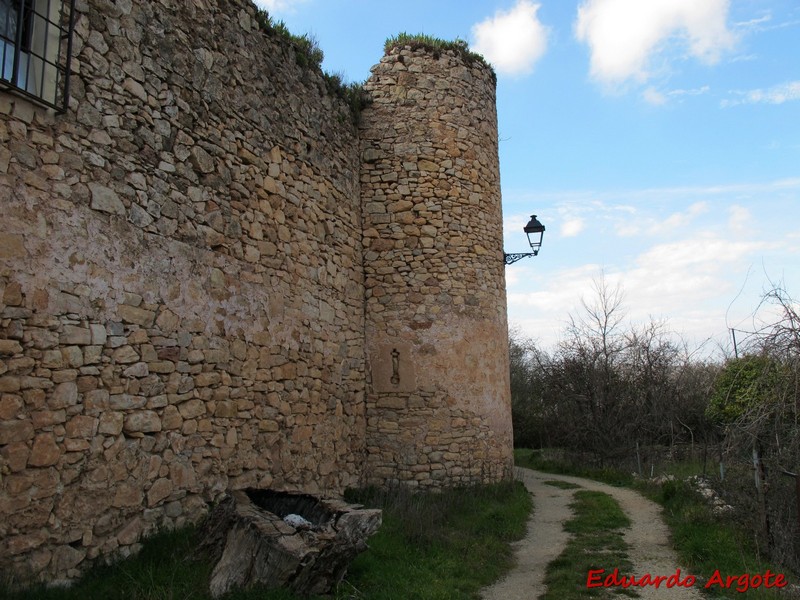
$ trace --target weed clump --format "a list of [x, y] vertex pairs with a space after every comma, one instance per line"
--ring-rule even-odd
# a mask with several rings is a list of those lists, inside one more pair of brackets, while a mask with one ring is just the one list
[[368, 103], [368, 98], [362, 83], [346, 83], [342, 75], [337, 73], [331, 74], [324, 71], [321, 66], [325, 55], [314, 37], [307, 34], [297, 35], [291, 33], [284, 22], [274, 20], [265, 9], [256, 8], [255, 17], [260, 29], [268, 36], [279, 39], [293, 50], [296, 64], [302, 68], [318, 72], [323, 76], [326, 89], [329, 93], [345, 102], [350, 111], [353, 123], [357, 124], [362, 110]]
[[489, 67], [494, 72], [492, 68], [482, 55], [470, 50], [468, 44], [465, 40], [458, 38], [452, 41], [445, 40], [432, 36], [424, 34], [410, 34], [406, 32], [402, 32], [397, 35], [387, 39], [384, 46], [384, 51], [388, 54], [393, 48], [408, 46], [413, 50], [418, 49], [424, 49], [433, 53], [437, 59], [443, 51], [452, 51], [461, 56], [466, 63], [470, 65], [477, 63]]

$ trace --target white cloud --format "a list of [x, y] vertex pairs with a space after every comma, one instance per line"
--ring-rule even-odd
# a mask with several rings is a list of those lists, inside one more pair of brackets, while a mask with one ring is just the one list
[[277, 13], [284, 13], [291, 12], [298, 5], [306, 1], [307, 0], [254, 0], [255, 4], [260, 8], [267, 10], [270, 15]]
[[782, 104], [786, 102], [800, 100], [800, 81], [793, 81], [774, 86], [765, 90], [758, 89], [742, 92], [731, 92], [740, 98], [730, 99], [726, 99], [721, 102], [722, 108], [745, 104]]
[[657, 91], [654, 87], [649, 87], [643, 91], [643, 96], [644, 100], [648, 103], [655, 106], [659, 106], [663, 105], [667, 103], [668, 99], [664, 93]]
[[729, 208], [729, 219], [728, 223], [731, 230], [735, 233], [741, 234], [747, 232], [753, 220], [751, 213], [747, 208], [738, 205], [734, 205]]
[[[506, 271], [514, 277], [507, 287], [509, 322], [519, 326], [523, 334], [538, 339], [544, 348], [553, 348], [563, 336], [568, 314], [581, 314], [580, 297], [592, 298], [592, 280], [604, 274], [609, 285], [621, 284], [625, 293], [626, 316], [634, 323], [643, 323], [651, 318], [666, 320], [670, 328], [684, 335], [692, 348], [709, 338], [725, 345], [728, 326], [751, 330], [752, 311], [758, 306], [769, 277], [782, 279], [790, 291], [800, 289], [800, 236], [796, 227], [800, 195], [800, 177], [764, 182], [620, 190], [568, 191], [535, 195], [549, 199], [541, 202], [542, 223], [551, 223], [559, 235], [567, 221], [581, 218], [587, 225], [578, 238], [563, 239], [561, 235], [551, 236], [547, 251], [535, 261], [521, 262]], [[700, 354], [711, 354], [717, 346], [713, 341]], [[523, 214], [513, 223], [517, 232], [523, 226]]]
[[666, 232], [670, 230], [685, 227], [691, 223], [697, 217], [708, 212], [708, 202], [696, 202], [689, 206], [685, 212], [677, 212], [672, 214], [668, 217], [659, 225], [651, 229], [651, 233]]
[[737, 283], [731, 274], [747, 263], [749, 257], [755, 256], [775, 245], [765, 241], [753, 240], [731, 245], [730, 237], [710, 232], [700, 232], [681, 237], [674, 241], [644, 247], [631, 264], [614, 266], [591, 263], [559, 270], [545, 278], [540, 276], [529, 278], [539, 284], [539, 289], [526, 289], [526, 277], [521, 277], [508, 290], [509, 317], [512, 323], [518, 324], [526, 335], [537, 337], [547, 346], [552, 347], [562, 336], [567, 314], [581, 314], [580, 298], [591, 299], [594, 280], [603, 275], [610, 286], [620, 284], [625, 295], [625, 315], [631, 322], [640, 323], [655, 319], [667, 318], [669, 326], [699, 342], [717, 332], [724, 332], [724, 306], [737, 291]]
[[643, 99], [650, 104], [657, 106], [663, 105], [673, 99], [688, 96], [699, 96], [707, 93], [711, 90], [709, 86], [703, 86], [699, 88], [689, 89], [676, 89], [663, 92], [659, 91], [654, 87], [651, 86], [643, 91]]
[[674, 212], [664, 218], [657, 219], [651, 216], [634, 214], [628, 215], [621, 215], [615, 218], [614, 229], [617, 235], [621, 237], [628, 237], [644, 235], [651, 237], [669, 236], [674, 237], [677, 232], [689, 226], [702, 215], [708, 213], [710, 209], [707, 201], [700, 201], [692, 204], [684, 211]]
[[735, 37], [726, 24], [730, 0], [585, 0], [579, 8], [575, 29], [576, 37], [589, 45], [591, 53], [591, 76], [606, 84], [621, 83], [630, 79], [642, 82], [651, 77], [650, 66], [653, 57], [671, 47], [670, 42], [680, 41], [689, 55], [709, 64], [717, 62], [723, 52], [733, 48]]
[[472, 27], [473, 44], [472, 49], [481, 54], [496, 68], [499, 73], [511, 75], [522, 75], [531, 72], [535, 64], [545, 53], [547, 46], [547, 29], [539, 20], [536, 13], [541, 6], [528, 0], [518, 0], [516, 5], [508, 11], [497, 11], [493, 18], [488, 18]]
[[561, 229], [561, 233], [562, 237], [573, 237], [577, 235], [584, 230], [585, 226], [585, 221], [580, 218], [574, 218], [566, 221], [562, 224]]
[[766, 24], [772, 22], [772, 15], [770, 11], [761, 16], [745, 21], [736, 22], [734, 25], [737, 29], [748, 30], [763, 31], [767, 29]]

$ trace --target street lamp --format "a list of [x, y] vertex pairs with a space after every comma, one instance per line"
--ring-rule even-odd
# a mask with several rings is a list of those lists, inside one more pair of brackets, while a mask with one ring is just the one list
[[533, 251], [529, 253], [511, 253], [513, 254], [504, 253], [505, 264], [509, 265], [525, 257], [538, 255], [538, 253], [542, 243], [543, 235], [545, 231], [545, 226], [540, 223], [535, 215], [532, 215], [530, 220], [523, 229], [527, 236], [529, 244]]

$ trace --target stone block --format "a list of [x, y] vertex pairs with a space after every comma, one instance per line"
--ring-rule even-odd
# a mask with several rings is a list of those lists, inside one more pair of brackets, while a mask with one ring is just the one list
[[[114, 497], [112, 503], [113, 507], [134, 507], [141, 506], [143, 499], [143, 493], [136, 483], [124, 482], [115, 487]], [[102, 534], [101, 532], [95, 531], [95, 533]]]
[[102, 358], [103, 346], [95, 345], [85, 346], [83, 353], [84, 365], [94, 365], [100, 363]]
[[54, 465], [58, 462], [61, 455], [61, 450], [56, 442], [53, 433], [43, 433], [36, 436], [28, 461], [29, 466], [41, 467]]
[[23, 236], [4, 232], [0, 237], [0, 260], [16, 259], [24, 257], [26, 253]]
[[46, 410], [44, 411], [35, 411], [31, 413], [31, 419], [35, 429], [37, 430], [66, 422], [66, 414], [65, 410]]
[[23, 401], [21, 397], [16, 395], [4, 394], [0, 399], [0, 420], [5, 421], [16, 418], [18, 414], [23, 408]]
[[162, 478], [155, 481], [147, 493], [147, 506], [152, 507], [161, 502], [172, 494], [173, 488], [173, 484], [168, 478]]
[[124, 204], [115, 191], [103, 185], [91, 181], [88, 185], [91, 193], [91, 208], [103, 212], [124, 216], [126, 212]]
[[197, 484], [196, 475], [191, 463], [187, 461], [188, 462], [173, 462], [169, 468], [169, 478], [177, 489], [186, 490], [194, 489]]
[[105, 326], [101, 324], [90, 324], [89, 328], [91, 336], [91, 344], [94, 345], [101, 346], [105, 345], [107, 338], [107, 332]]
[[71, 438], [78, 438], [89, 439], [93, 437], [98, 426], [98, 419], [89, 416], [77, 415], [68, 421], [65, 428], [66, 432], [66, 437]]
[[12, 356], [21, 353], [23, 349], [21, 345], [18, 341], [9, 339], [0, 339], [0, 355], [7, 356]]
[[214, 413], [215, 417], [226, 418], [233, 418], [237, 417], [238, 413], [238, 408], [236, 402], [230, 401], [220, 401], [222, 402], [217, 402]]
[[204, 387], [213, 386], [219, 384], [221, 380], [221, 376], [219, 372], [213, 371], [209, 372], [204, 372], [200, 373], [195, 376], [195, 385], [198, 387]]
[[170, 333], [176, 331], [180, 324], [180, 317], [168, 309], [163, 309], [159, 314], [155, 322], [161, 331], [165, 333]]
[[125, 304], [122, 304], [117, 307], [117, 313], [124, 322], [135, 324], [148, 328], [152, 327], [155, 320], [156, 315], [154, 311], [149, 310]]
[[98, 433], [104, 435], [117, 436], [123, 431], [124, 416], [123, 412], [111, 411], [106, 411], [101, 414], [98, 426]]
[[92, 343], [91, 329], [82, 327], [70, 325], [65, 325], [61, 334], [60, 335], [59, 343], [62, 345], [88, 345]]
[[28, 331], [28, 333], [33, 344], [34, 348], [43, 350], [57, 347], [59, 343], [59, 335], [55, 332], [37, 328]]
[[27, 420], [9, 420], [0, 422], [0, 445], [10, 444], [14, 442], [24, 442], [34, 438], [34, 428], [31, 422]]
[[149, 371], [147, 363], [142, 362], [138, 362], [133, 364], [125, 369], [124, 368], [123, 375], [126, 377], [134, 378], [138, 378], [145, 377], [149, 375]]
[[104, 389], [98, 389], [96, 390], [88, 391], [84, 393], [84, 406], [86, 412], [94, 414], [100, 411], [105, 411], [109, 406], [109, 401], [110, 395], [108, 390]]
[[78, 390], [77, 385], [73, 380], [56, 385], [48, 401], [48, 404], [51, 409], [57, 409], [66, 408], [77, 404], [78, 398]]
[[77, 368], [83, 366], [84, 362], [83, 353], [80, 346], [67, 346], [61, 348], [62, 361], [65, 366]]
[[199, 399], [193, 399], [186, 402], [181, 403], [178, 408], [183, 419], [192, 419], [206, 414], [206, 407], [204, 402]]
[[384, 409], [401, 410], [407, 408], [407, 400], [403, 397], [382, 395], [377, 398], [376, 407], [379, 409]]
[[131, 545], [139, 541], [140, 538], [143, 531], [144, 524], [141, 518], [137, 516], [130, 520], [117, 534], [116, 538], [120, 545], [121, 546]]
[[162, 360], [158, 361], [155, 361], [148, 363], [148, 367], [149, 371], [153, 373], [164, 374], [168, 374], [173, 373], [176, 369], [175, 363], [167, 360]]
[[20, 554], [30, 551], [40, 546], [47, 539], [48, 535], [46, 530], [40, 529], [41, 530], [29, 532], [23, 535], [11, 536], [6, 540], [6, 547], [10, 556], [14, 556]]
[[0, 375], [0, 393], [16, 392], [21, 389], [21, 381], [20, 377], [9, 375]]
[[144, 410], [130, 414], [125, 418], [124, 423], [123, 430], [128, 433], [152, 433], [161, 431], [162, 428], [160, 418], [155, 411]]
[[162, 419], [162, 426], [164, 430], [173, 430], [180, 429], [183, 423], [183, 420], [177, 407], [173, 405], [169, 405], [164, 408]]
[[130, 364], [139, 361], [140, 357], [133, 347], [129, 345], [125, 345], [113, 350], [112, 357], [115, 362], [122, 364]]
[[44, 352], [43, 351], [41, 365], [45, 368], [53, 368], [57, 369], [62, 367], [64, 363], [62, 353], [58, 350], [48, 350]]
[[190, 157], [189, 159], [191, 164], [195, 170], [203, 174], [212, 173], [215, 169], [214, 158], [200, 146], [194, 146], [190, 151]]
[[30, 453], [30, 449], [25, 442], [20, 441], [5, 445], [0, 448], [0, 454], [12, 473], [20, 472], [26, 467]]

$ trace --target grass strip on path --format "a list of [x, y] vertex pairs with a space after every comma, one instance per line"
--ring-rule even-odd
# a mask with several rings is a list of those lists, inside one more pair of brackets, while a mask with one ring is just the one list
[[600, 492], [581, 490], [575, 493], [571, 507], [574, 517], [565, 523], [565, 530], [573, 535], [562, 554], [548, 565], [545, 580], [547, 591], [542, 597], [547, 600], [579, 600], [583, 598], [612, 598], [622, 593], [636, 597], [635, 591], [616, 588], [587, 588], [587, 575], [590, 570], [604, 569], [607, 573], [618, 567], [620, 573], [629, 573], [633, 567], [627, 556], [627, 545], [623, 539], [624, 529], [630, 525], [630, 521], [613, 498], [607, 494]]
[[[551, 473], [574, 475], [634, 489], [662, 506], [664, 519], [671, 532], [672, 542], [681, 564], [699, 580], [696, 586], [710, 597], [768, 599], [791, 597], [793, 593], [775, 589], [748, 589], [742, 593], [732, 587], [724, 590], [717, 584], [704, 589], [704, 585], [718, 573], [724, 576], [748, 574], [780, 573], [792, 584], [798, 579], [786, 569], [782, 569], [759, 554], [748, 532], [729, 515], [715, 514], [706, 500], [687, 482], [679, 480], [668, 480], [660, 484], [635, 479], [629, 474], [609, 469], [594, 469], [544, 458], [541, 451], [517, 449], [515, 455], [516, 465]], [[699, 474], [701, 465], [690, 463], [675, 463], [669, 471], [679, 477]]]

